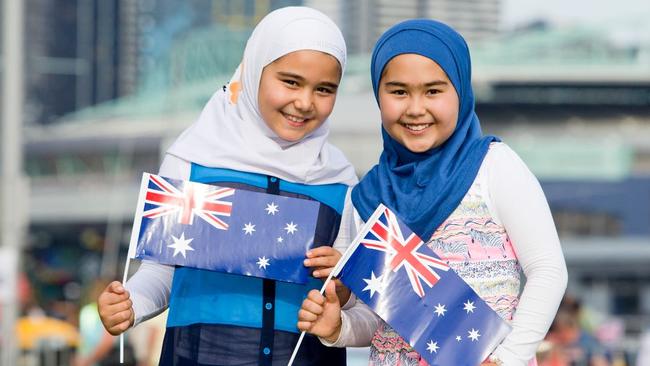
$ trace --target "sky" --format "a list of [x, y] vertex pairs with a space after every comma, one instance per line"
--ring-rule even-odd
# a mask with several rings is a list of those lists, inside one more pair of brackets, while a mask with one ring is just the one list
[[506, 29], [511, 29], [536, 19], [544, 18], [557, 25], [564, 25], [579, 24], [614, 32], [619, 33], [622, 38], [635, 38], [650, 41], [650, 1], [646, 0], [503, 0], [502, 26]]

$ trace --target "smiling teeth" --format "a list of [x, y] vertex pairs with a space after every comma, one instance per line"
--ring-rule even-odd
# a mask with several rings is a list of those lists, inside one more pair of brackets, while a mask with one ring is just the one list
[[420, 131], [430, 126], [430, 124], [404, 124], [404, 126], [410, 130], [415, 131]]
[[291, 115], [285, 114], [285, 117], [289, 120], [293, 122], [300, 123], [304, 122], [307, 119], [302, 118], [298, 118]]

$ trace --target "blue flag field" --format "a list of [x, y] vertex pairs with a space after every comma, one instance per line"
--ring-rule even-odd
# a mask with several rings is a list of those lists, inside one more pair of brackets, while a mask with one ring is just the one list
[[144, 172], [142, 180], [129, 250], [129, 258], [152, 260], [163, 264], [183, 266], [298, 283], [307, 283], [309, 271], [303, 264], [305, 254], [314, 244], [314, 237], [320, 204], [314, 201], [172, 179]]

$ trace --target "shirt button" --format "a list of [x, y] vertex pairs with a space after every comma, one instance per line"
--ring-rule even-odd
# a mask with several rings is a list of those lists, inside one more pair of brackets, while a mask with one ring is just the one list
[[271, 310], [273, 306], [272, 303], [268, 302], [265, 305], [265, 309], [267, 310]]
[[263, 353], [266, 355], [269, 355], [270, 353], [270, 348], [266, 347], [263, 349]]

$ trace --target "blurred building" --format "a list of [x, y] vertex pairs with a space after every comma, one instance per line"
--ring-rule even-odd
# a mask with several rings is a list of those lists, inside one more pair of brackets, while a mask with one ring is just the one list
[[88, 0], [80, 1], [28, 0], [25, 5], [25, 31], [26, 111], [26, 123], [39, 123], [46, 124], [76, 110], [129, 94], [135, 90], [137, 78], [137, 51], [138, 31], [136, 20], [136, 2], [131, 0]]
[[305, 0], [305, 5], [312, 6], [323, 11], [335, 20], [342, 30], [346, 40], [349, 53], [367, 53], [371, 51], [377, 39], [386, 29], [400, 21], [410, 18], [426, 18], [437, 19], [450, 25], [463, 34], [469, 43], [491, 38], [497, 35], [499, 28], [499, 20], [501, 8], [501, 0], [464, 0], [460, 1], [446, 0], [405, 0], [401, 1], [381, 0], [338, 1], [318, 0]]

